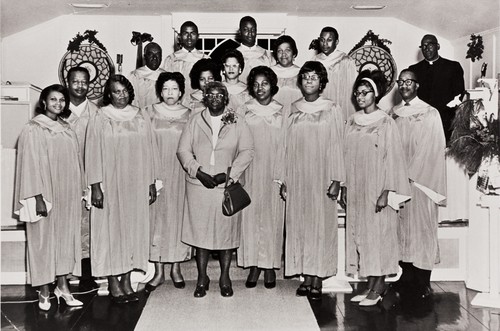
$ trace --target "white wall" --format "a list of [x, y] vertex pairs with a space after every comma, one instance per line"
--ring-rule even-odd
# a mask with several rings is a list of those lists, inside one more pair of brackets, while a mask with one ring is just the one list
[[[239, 19], [246, 14], [175, 13], [171, 16], [115, 16], [65, 15], [13, 35], [3, 38], [1, 67], [2, 71], [2, 81], [25, 81], [41, 87], [58, 82], [58, 71], [59, 61], [65, 53], [68, 43], [78, 32], [82, 33], [89, 29], [98, 31], [97, 37], [105, 46], [112, 59], [116, 61], [116, 54], [124, 54], [123, 72], [127, 73], [135, 68], [136, 48], [130, 44], [132, 31], [149, 32], [163, 48], [164, 56], [172, 52], [174, 39], [173, 29], [178, 29], [183, 21], [192, 20], [198, 24], [200, 32], [237, 32]], [[382, 38], [392, 41], [390, 48], [399, 70], [420, 60], [421, 56], [418, 47], [422, 36], [429, 32], [394, 18], [338, 17], [305, 17], [282, 14], [250, 14], [257, 19], [259, 33], [280, 33], [284, 31], [296, 39], [299, 52], [296, 62], [299, 66], [311, 58], [312, 54], [308, 47], [312, 39], [318, 37], [321, 28], [327, 25], [335, 26], [340, 35], [339, 49], [348, 52], [371, 29]], [[438, 35], [441, 46], [441, 55], [454, 59], [454, 48], [450, 42]], [[380, 101], [383, 108], [389, 108], [398, 98], [394, 88], [390, 95]]]

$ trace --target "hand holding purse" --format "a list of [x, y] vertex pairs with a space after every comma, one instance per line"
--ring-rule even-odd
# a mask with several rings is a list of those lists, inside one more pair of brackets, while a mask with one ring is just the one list
[[233, 183], [229, 185], [231, 167], [228, 167], [225, 186], [223, 199], [222, 204], [222, 211], [225, 216], [231, 216], [235, 214], [246, 207], [252, 202], [248, 194], [244, 189], [242, 185], [238, 182]]

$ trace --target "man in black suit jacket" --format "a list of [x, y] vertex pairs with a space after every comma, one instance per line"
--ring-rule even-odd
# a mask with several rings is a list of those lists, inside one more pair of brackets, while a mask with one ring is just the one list
[[440, 48], [437, 38], [433, 35], [425, 35], [422, 39], [420, 48], [425, 59], [409, 67], [410, 70], [416, 74], [419, 82], [418, 97], [434, 107], [440, 112], [447, 143], [448, 145], [452, 130], [451, 125], [455, 115], [455, 109], [445, 106], [456, 96], [460, 94], [465, 90], [464, 81], [464, 73], [462, 67], [458, 62], [439, 57], [438, 51]]

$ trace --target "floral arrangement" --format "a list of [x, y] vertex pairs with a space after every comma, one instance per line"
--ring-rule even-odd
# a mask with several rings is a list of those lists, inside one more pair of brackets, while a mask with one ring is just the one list
[[468, 100], [463, 102], [457, 107], [455, 119], [453, 125], [454, 127], [449, 148], [446, 154], [452, 157], [460, 164], [465, 167], [470, 176], [476, 173], [479, 169], [483, 160], [492, 158], [500, 154], [500, 136], [499, 121], [493, 118], [492, 114], [489, 118], [484, 110], [482, 99], [476, 100]]
[[472, 34], [470, 38], [470, 42], [466, 45], [470, 48], [467, 51], [467, 53], [466, 58], [470, 58], [473, 63], [476, 60], [482, 59], [482, 54], [484, 50], [483, 40], [481, 35], [478, 35]]
[[230, 108], [226, 110], [221, 119], [223, 123], [223, 124], [227, 125], [228, 124], [232, 124], [237, 123], [237, 118], [236, 114], [233, 109], [230, 109]]
[[351, 51], [348, 53], [350, 54], [357, 49], [363, 46], [369, 41], [370, 41], [372, 46], [376, 46], [381, 48], [385, 50], [386, 52], [390, 54], [391, 53], [390, 49], [385, 45], [388, 44], [392, 44], [391, 40], [386, 39], [382, 39], [371, 30], [369, 30], [366, 34], [360, 41], [359, 43], [355, 45]]
[[80, 46], [83, 41], [88, 40], [89, 43], [94, 43], [100, 48], [104, 51], [106, 52], [106, 48], [104, 46], [95, 36], [98, 32], [95, 30], [86, 30], [82, 36], [79, 32], [77, 36], [72, 39], [69, 43], [67, 50], [73, 52], [77, 52], [80, 50]]

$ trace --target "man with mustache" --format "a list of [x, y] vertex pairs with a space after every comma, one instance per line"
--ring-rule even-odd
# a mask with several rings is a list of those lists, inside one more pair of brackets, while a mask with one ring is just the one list
[[135, 98], [132, 104], [141, 108], [160, 102], [159, 98], [156, 94], [155, 85], [157, 79], [160, 73], [165, 72], [160, 66], [162, 58], [162, 49], [157, 43], [151, 42], [144, 48], [144, 54], [145, 66], [139, 68], [131, 72], [128, 78], [134, 88]]
[[[76, 133], [79, 145], [81, 158], [83, 158], [85, 147], [85, 139], [87, 127], [90, 117], [97, 111], [98, 106], [92, 102], [86, 97], [89, 90], [90, 78], [90, 73], [85, 67], [73, 67], [68, 71], [67, 78], [67, 85], [69, 92], [70, 100], [70, 104], [69, 108], [71, 112], [67, 120], [71, 127]], [[82, 249], [82, 276], [79, 283], [79, 289], [82, 291], [87, 291], [98, 287], [97, 283], [93, 280], [91, 275], [90, 252], [90, 241], [89, 212], [82, 203], [81, 239]]]

